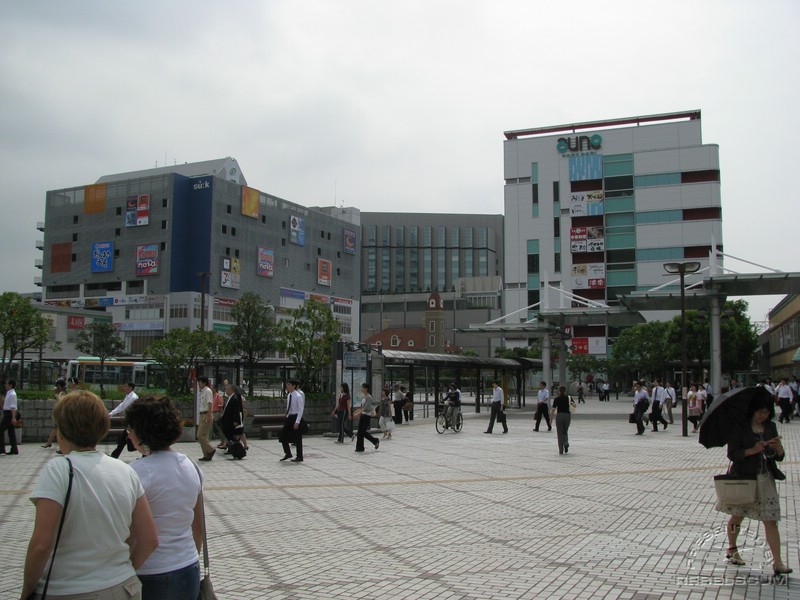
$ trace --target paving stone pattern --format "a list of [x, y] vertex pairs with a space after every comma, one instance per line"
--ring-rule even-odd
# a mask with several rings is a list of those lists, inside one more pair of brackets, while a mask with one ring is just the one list
[[[219, 456], [201, 466], [207, 479], [206, 499], [213, 582], [219, 597], [225, 600], [268, 599], [619, 599], [624, 600], [800, 598], [800, 565], [798, 561], [798, 449], [800, 421], [779, 426], [787, 451], [787, 481], [779, 484], [783, 516], [780, 526], [786, 562], [798, 572], [783, 581], [773, 582], [761, 524], [746, 521], [740, 547], [748, 566], [736, 568], [725, 562], [725, 517], [715, 511], [712, 476], [728, 466], [723, 449], [706, 450], [697, 443], [697, 435], [681, 436], [678, 421], [663, 432], [635, 436], [635, 426], [627, 424], [628, 401], [599, 403], [592, 398], [573, 415], [568, 455], [558, 455], [555, 431], [533, 433], [530, 408], [509, 412], [509, 434], [484, 435], [488, 413], [475, 414], [466, 406], [463, 432], [436, 434], [432, 417], [396, 427], [392, 440], [383, 440], [378, 451], [354, 452], [354, 443], [336, 444], [334, 438], [318, 436], [305, 439], [305, 463], [278, 462], [282, 454], [278, 441], [251, 439], [248, 458], [235, 462]], [[54, 454], [34, 444], [23, 444], [20, 456], [0, 456], [0, 518], [2, 525], [0, 599], [18, 598], [34, 510], [27, 497], [41, 467]], [[198, 459], [199, 445], [183, 442], [176, 449]], [[122, 459], [132, 461], [136, 455], [127, 452]]]

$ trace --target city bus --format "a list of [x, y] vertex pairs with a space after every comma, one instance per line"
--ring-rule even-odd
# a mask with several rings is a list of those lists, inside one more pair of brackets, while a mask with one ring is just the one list
[[7, 379], [14, 379], [19, 387], [25, 387], [29, 385], [38, 386], [40, 383], [46, 387], [52, 386], [59, 377], [61, 373], [61, 366], [57, 361], [43, 360], [25, 360], [22, 370], [20, 368], [20, 360], [16, 359], [9, 363], [0, 363]]
[[155, 391], [164, 391], [166, 387], [166, 372], [160, 364], [154, 361], [146, 361], [131, 359], [127, 360], [114, 358], [105, 359], [101, 373], [100, 359], [96, 357], [79, 357], [68, 362], [67, 369], [67, 378], [75, 377], [81, 386], [99, 390], [102, 376], [102, 381], [105, 386], [118, 386], [131, 381], [138, 387]]

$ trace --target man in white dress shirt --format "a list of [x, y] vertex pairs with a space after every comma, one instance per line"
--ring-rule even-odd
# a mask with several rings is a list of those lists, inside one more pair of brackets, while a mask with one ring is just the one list
[[[130, 405], [138, 399], [138, 396], [135, 392], [135, 385], [132, 381], [122, 384], [122, 388], [126, 395], [122, 402], [109, 413], [109, 417], [120, 415], [124, 416], [125, 412]], [[127, 444], [130, 452], [136, 450], [128, 441], [127, 428], [118, 436], [118, 442], [116, 448], [110, 455], [114, 458], [118, 458]]]

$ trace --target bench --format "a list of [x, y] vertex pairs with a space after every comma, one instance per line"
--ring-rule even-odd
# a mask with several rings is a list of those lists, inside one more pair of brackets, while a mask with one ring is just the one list
[[272, 434], [279, 434], [282, 430], [287, 416], [283, 414], [267, 414], [265, 415], [253, 415], [253, 426], [260, 428], [260, 439], [271, 439]]

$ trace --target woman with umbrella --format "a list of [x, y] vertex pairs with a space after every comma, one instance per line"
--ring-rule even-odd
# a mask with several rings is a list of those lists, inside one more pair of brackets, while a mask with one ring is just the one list
[[[719, 446], [724, 436], [728, 448], [727, 455], [731, 462], [730, 473], [736, 475], [755, 475], [757, 482], [756, 500], [753, 504], [739, 505], [725, 504], [718, 500], [715, 509], [730, 516], [727, 529], [729, 546], [725, 557], [736, 566], [745, 564], [737, 548], [737, 540], [744, 517], [762, 521], [768, 544], [773, 557], [773, 568], [775, 575], [783, 575], [793, 572], [781, 560], [780, 534], [776, 522], [780, 520], [780, 507], [775, 478], [784, 479], [784, 475], [777, 469], [775, 461], [784, 460], [785, 452], [774, 421], [774, 399], [764, 388], [744, 388], [721, 396], [701, 422], [701, 443], [707, 447]], [[727, 427], [727, 433], [723, 434], [723, 427]]]

